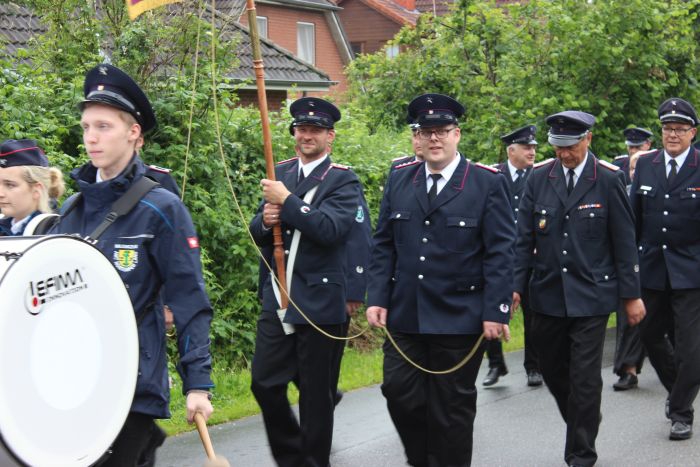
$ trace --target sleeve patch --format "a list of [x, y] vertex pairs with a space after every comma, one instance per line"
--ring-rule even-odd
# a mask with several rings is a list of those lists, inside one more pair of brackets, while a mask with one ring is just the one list
[[191, 237], [187, 237], [187, 239], [188, 245], [190, 249], [194, 249], [199, 248], [199, 242], [197, 237], [195, 236]]

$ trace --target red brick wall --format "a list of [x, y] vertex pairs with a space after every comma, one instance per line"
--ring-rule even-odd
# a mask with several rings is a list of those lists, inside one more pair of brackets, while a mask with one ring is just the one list
[[[282, 110], [284, 101], [287, 97], [286, 91], [272, 90], [266, 90], [268, 110], [273, 111]], [[258, 102], [257, 91], [253, 90], [239, 90], [237, 93], [239, 97], [239, 105], [244, 106], [258, 106]]]
[[[315, 56], [316, 62], [314, 66], [329, 75], [331, 80], [340, 82], [339, 84], [331, 87], [331, 92], [343, 92], [347, 87], [347, 81], [343, 71], [344, 66], [335, 42], [331, 34], [329, 26], [323, 13], [286, 7], [256, 4], [257, 16], [263, 16], [268, 18], [268, 38], [280, 46], [296, 55], [297, 49], [297, 22], [313, 23], [315, 27]], [[239, 21], [247, 26], [247, 16], [243, 15]]]
[[343, 10], [339, 14], [343, 27], [350, 42], [355, 43], [363, 43], [363, 53], [373, 53], [381, 49], [388, 40], [392, 39], [401, 27], [397, 24], [368, 6], [360, 0], [345, 0], [342, 4]]

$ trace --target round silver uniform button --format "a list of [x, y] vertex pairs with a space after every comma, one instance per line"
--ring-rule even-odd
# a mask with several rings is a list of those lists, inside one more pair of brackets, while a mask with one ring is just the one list
[[322, 280], [323, 283], [327, 283], [328, 281], [328, 279], [324, 277]]
[[541, 212], [541, 214], [545, 215], [547, 211], [543, 209]]
[[425, 243], [429, 242], [428, 241], [428, 239], [424, 237], [423, 239], [422, 237], [422, 242]]
[[565, 215], [565, 219], [568, 220], [569, 219], [569, 215]]
[[515, 195], [514, 198], [516, 200], [520, 199], [519, 198], [518, 195]]
[[563, 255], [567, 255], [569, 253], [565, 250], [563, 250], [562, 253]]
[[418, 277], [419, 280], [422, 280], [424, 276], [421, 274], [419, 274]]
[[568, 269], [564, 267], [562, 270], [564, 273], [568, 272]]
[[610, 278], [609, 277], [608, 275], [605, 275], [604, 278], [606, 281]]
[[425, 261], [425, 257], [424, 256], [420, 256], [419, 260], [422, 262]]
[[285, 255], [289, 255], [289, 250], [286, 250], [284, 251]]
[[643, 193], [645, 195], [649, 194], [648, 193], [648, 191], [644, 190]]
[[663, 214], [663, 215], [667, 216], [665, 215], [668, 215], [668, 211], [664, 211]]
[[665, 194], [665, 199], [669, 199], [670, 197], [670, 195], [669, 194]]
[[398, 212], [396, 215], [396, 218], [400, 218], [401, 216], [400, 212], [399, 214]]
[[662, 230], [662, 232], [665, 232], [663, 233], [667, 232], [667, 228], [663, 227]]
[[589, 217], [593, 218], [591, 217], [595, 217], [595, 214], [594, 213], [590, 213], [589, 216]]
[[430, 221], [429, 220], [425, 220], [424, 224], [427, 226], [431, 225], [430, 224]]
[[460, 221], [459, 224], [459, 226], [463, 227], [467, 224], [463, 221]]
[[638, 248], [639, 251], [642, 251], [643, 249], [642, 245], [641, 247], [640, 245]]
[[565, 232], [563, 235], [566, 239], [568, 237], [568, 233]]
[[473, 284], [471, 287], [470, 285], [470, 290], [472, 291], [476, 289], [476, 288]]
[[519, 211], [519, 208], [514, 208], [514, 211], [517, 212]]
[[356, 271], [358, 274], [362, 274], [364, 272], [364, 268], [362, 266], [358, 266], [356, 267]]
[[662, 249], [666, 250], [667, 249], [667, 245], [662, 245]]
[[291, 235], [291, 230], [286, 230], [286, 234], [289, 235]]

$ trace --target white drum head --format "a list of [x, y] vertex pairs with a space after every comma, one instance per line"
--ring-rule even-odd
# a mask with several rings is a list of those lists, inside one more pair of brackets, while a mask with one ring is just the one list
[[0, 255], [0, 435], [13, 454], [28, 465], [55, 466], [86, 466], [98, 460], [118, 435], [132, 403], [138, 368], [138, 337], [133, 309], [127, 292], [118, 274], [110, 263], [99, 251], [78, 238], [63, 236], [0, 239], [0, 254], [9, 250], [23, 255], [8, 265]]

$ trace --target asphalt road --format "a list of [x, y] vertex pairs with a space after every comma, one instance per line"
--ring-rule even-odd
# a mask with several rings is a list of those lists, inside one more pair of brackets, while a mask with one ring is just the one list
[[[563, 459], [565, 426], [557, 410], [554, 400], [545, 387], [528, 388], [522, 364], [523, 352], [513, 352], [505, 356], [510, 373], [501, 379], [497, 385], [487, 389], [480, 385], [487, 367], [485, 361], [478, 381], [478, 411], [475, 423], [473, 466], [507, 466], [558, 467], [566, 465]], [[665, 392], [647, 361], [640, 377], [638, 389], [622, 392], [613, 392], [612, 385], [617, 379], [612, 373], [614, 333], [608, 332], [603, 363], [604, 383], [602, 405], [603, 419], [597, 441], [598, 467], [657, 466], [700, 466], [700, 434], [688, 441], [668, 441], [670, 423], [664, 416]], [[334, 467], [396, 467], [406, 465], [402, 447], [388, 414], [378, 385], [347, 393], [337, 408], [331, 462]], [[229, 460], [232, 466], [271, 467], [275, 465], [270, 455], [261, 417], [256, 416], [209, 428], [215, 451]], [[194, 432], [169, 438], [159, 451], [157, 467], [199, 467], [204, 465], [206, 458], [198, 435]]]

